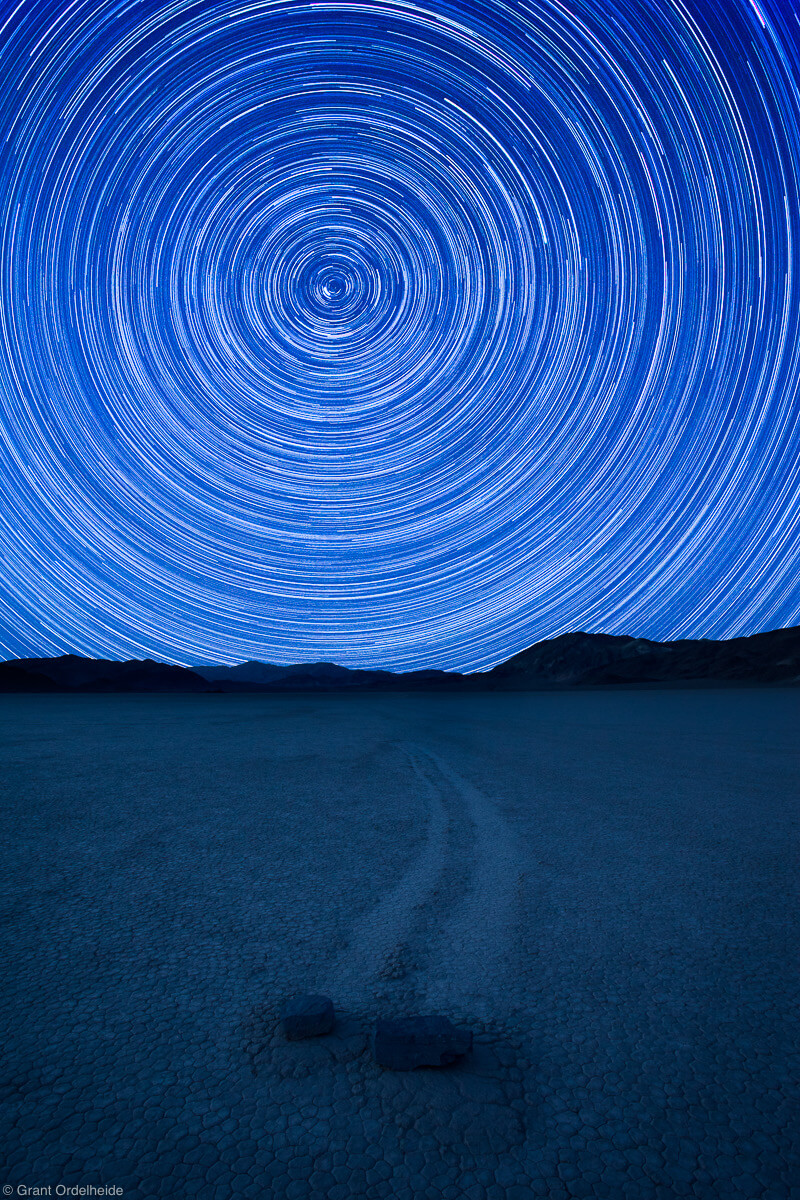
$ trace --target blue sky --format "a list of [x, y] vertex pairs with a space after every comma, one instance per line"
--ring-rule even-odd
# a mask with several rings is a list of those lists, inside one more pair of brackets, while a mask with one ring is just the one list
[[477, 4], [119, 3], [83, 0], [10, 9], [4, 31], [0, 181], [2, 482], [0, 650], [6, 657], [66, 652], [119, 658], [148, 655], [179, 662], [332, 659], [352, 666], [483, 668], [542, 638], [575, 628], [655, 637], [731, 636], [800, 622], [798, 486], [800, 27], [790, 5], [731, 3]]

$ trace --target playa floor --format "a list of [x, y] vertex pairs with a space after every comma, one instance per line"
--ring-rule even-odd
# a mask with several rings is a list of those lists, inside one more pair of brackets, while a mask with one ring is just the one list
[[[24, 1187], [116, 1185], [127, 1200], [154, 1197], [481, 1200], [686, 1197], [779, 1200], [800, 1196], [798, 1163], [797, 950], [796, 856], [800, 691], [756, 689], [418, 696], [3, 696], [0, 701], [3, 1070], [0, 1184]], [[475, 1051], [457, 1067], [394, 1074], [373, 1064], [368, 1033], [377, 1016], [438, 1012], [474, 1030]], [[282, 1001], [302, 990], [327, 992], [340, 1012], [335, 1033], [310, 1043], [286, 1043], [276, 1028]]]

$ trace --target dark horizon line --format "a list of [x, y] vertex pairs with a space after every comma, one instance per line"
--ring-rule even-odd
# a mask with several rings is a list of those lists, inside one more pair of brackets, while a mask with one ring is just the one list
[[158, 658], [117, 658], [67, 651], [52, 655], [29, 655], [0, 659], [0, 663], [14, 663], [54, 661], [64, 658], [76, 658], [84, 661], [117, 663], [148, 662], [194, 671], [210, 668], [232, 669], [250, 663], [266, 666], [283, 667], [316, 666], [323, 665], [334, 666], [346, 671], [378, 673], [400, 676], [433, 671], [443, 674], [467, 677], [489, 673], [529, 651], [562, 638], [586, 637], [645, 642], [655, 646], [677, 645], [690, 643], [723, 644], [796, 630], [800, 632], [800, 624], [760, 630], [750, 634], [737, 634], [726, 638], [696, 637], [672, 638], [661, 640], [633, 634], [612, 634], [601, 631], [570, 630], [532, 642], [489, 667], [461, 671], [429, 666], [401, 669], [366, 666], [345, 666], [333, 659], [296, 660], [285, 662], [249, 658], [230, 663], [211, 660], [207, 661], [180, 662]]

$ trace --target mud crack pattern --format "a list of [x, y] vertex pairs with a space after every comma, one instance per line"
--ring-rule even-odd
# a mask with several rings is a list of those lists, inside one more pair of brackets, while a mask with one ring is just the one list
[[[0, 1078], [0, 1163], [3, 1186], [119, 1185], [127, 1200], [574, 1200], [796, 1200], [798, 1111], [796, 829], [798, 701], [791, 689], [434, 697], [92, 696], [0, 697], [0, 1016], [5, 1033]], [[434, 1010], [475, 1032], [475, 1051], [454, 1068], [398, 1073], [377, 1068], [368, 1043], [376, 1017]], [[285, 998], [329, 986], [340, 1018], [331, 1036], [288, 1044], [278, 1028]]]

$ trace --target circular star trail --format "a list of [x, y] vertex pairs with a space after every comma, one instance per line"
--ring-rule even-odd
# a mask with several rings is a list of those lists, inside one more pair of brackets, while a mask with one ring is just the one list
[[331, 658], [354, 666], [485, 668], [538, 639], [576, 628], [658, 637], [725, 636], [798, 622], [800, 301], [797, 280], [800, 26], [792, 6], [743, 0], [524, 4], [137, 2], [42, 0], [7, 11], [3, 35], [1, 253], [2, 323], [3, 646], [8, 656], [70, 650], [110, 658], [148, 654], [181, 662]]

